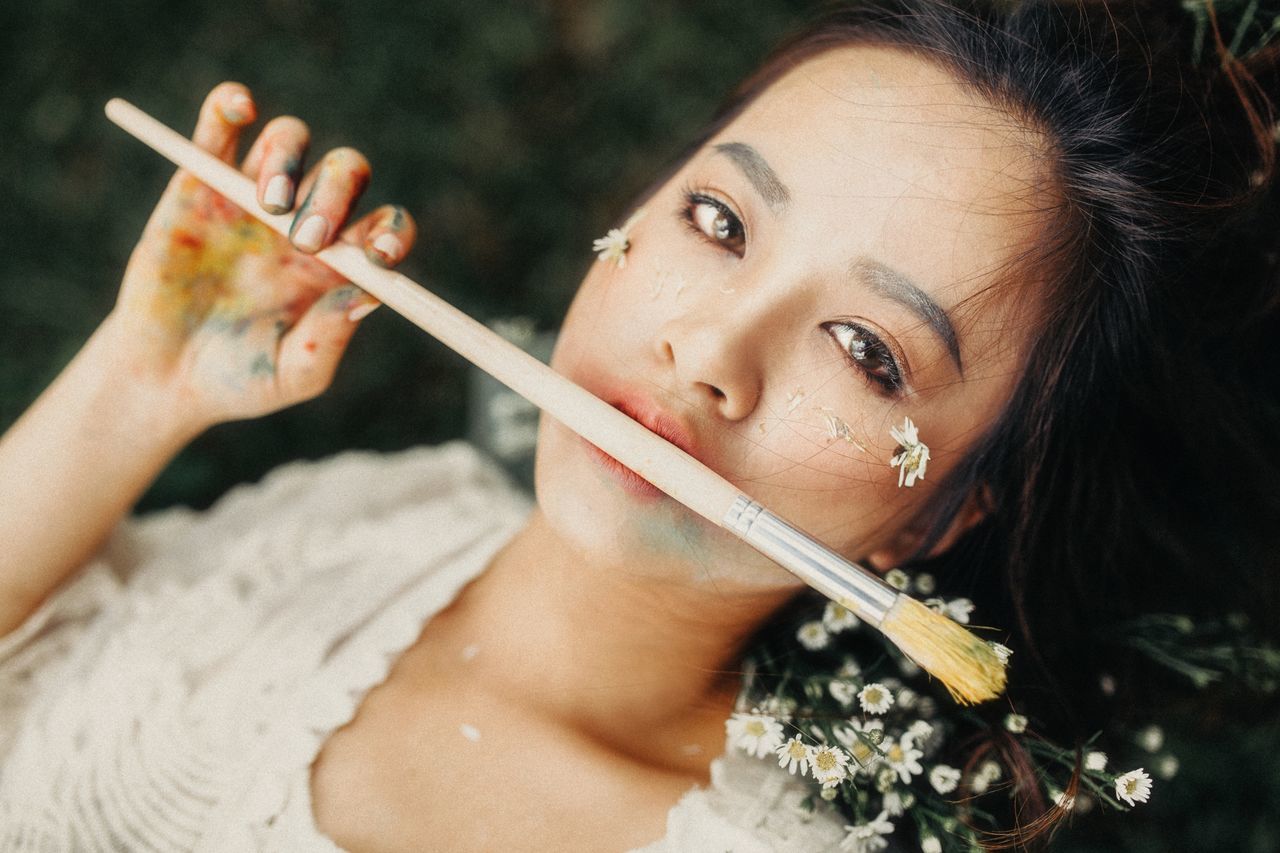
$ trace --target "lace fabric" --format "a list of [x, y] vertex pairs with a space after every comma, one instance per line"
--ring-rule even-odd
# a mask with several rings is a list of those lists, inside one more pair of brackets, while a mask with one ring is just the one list
[[[207, 513], [178, 508], [124, 521], [96, 557], [0, 643], [0, 849], [8, 851], [99, 850], [338, 851], [313, 825], [308, 768], [330, 734], [353, 717], [367, 691], [385, 679], [393, 662], [416, 640], [425, 624], [483, 569], [524, 520], [530, 504], [491, 464], [465, 443], [386, 454], [352, 451], [318, 462], [294, 462], [229, 492]], [[711, 787], [691, 789], [669, 813], [667, 835], [642, 853], [713, 849], [811, 851], [829, 848], [843, 835], [834, 820], [804, 818], [794, 807], [805, 790], [800, 782], [767, 762], [729, 753], [714, 761]]]

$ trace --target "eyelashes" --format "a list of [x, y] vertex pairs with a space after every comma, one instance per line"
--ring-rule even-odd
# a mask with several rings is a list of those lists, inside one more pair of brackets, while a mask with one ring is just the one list
[[[867, 327], [851, 320], [824, 322], [821, 327], [839, 345], [847, 359], [877, 392], [892, 397], [901, 395], [905, 385], [899, 359], [881, 337]], [[746, 230], [740, 219], [726, 203], [687, 184], [682, 190], [682, 204], [676, 212], [679, 220], [704, 242], [740, 258], [746, 255]]]
[[713, 196], [696, 190], [687, 185], [682, 191], [683, 202], [677, 213], [679, 219], [697, 235], [709, 243], [738, 257], [744, 257], [746, 248], [746, 232], [740, 218], [724, 203]]

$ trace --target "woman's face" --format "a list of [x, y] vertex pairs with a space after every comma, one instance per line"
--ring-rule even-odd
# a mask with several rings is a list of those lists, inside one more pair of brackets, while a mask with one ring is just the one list
[[[902, 50], [861, 46], [833, 49], [807, 61], [777, 80], [650, 198], [632, 230], [623, 268], [608, 260], [593, 263], [568, 313], [552, 362], [557, 370], [679, 445], [763, 504], [848, 556], [886, 568], [912, 541], [906, 522], [1008, 400], [1029, 338], [1035, 288], [1024, 281], [972, 300], [1033, 246], [1052, 198], [1039, 139], [1014, 120], [959, 86], [949, 73]], [[542, 419], [536, 482], [539, 502], [551, 525], [596, 558], [671, 579], [701, 579], [753, 588], [797, 585], [795, 578], [670, 499], [637, 484], [557, 421]], [[931, 452], [926, 478], [905, 489], [890, 461], [898, 445], [889, 432], [910, 417]]]

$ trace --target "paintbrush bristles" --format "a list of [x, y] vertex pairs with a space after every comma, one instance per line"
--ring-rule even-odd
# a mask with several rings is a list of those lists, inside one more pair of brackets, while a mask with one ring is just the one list
[[975, 704], [995, 698], [1003, 692], [1006, 682], [1006, 667], [991, 645], [945, 615], [937, 613], [909, 596], [900, 595], [879, 626], [880, 630], [905, 654], [923, 669], [940, 680], [957, 702], [964, 705]]

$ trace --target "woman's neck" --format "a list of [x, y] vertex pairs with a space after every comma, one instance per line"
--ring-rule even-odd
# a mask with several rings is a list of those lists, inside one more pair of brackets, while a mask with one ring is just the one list
[[602, 741], [625, 749], [663, 730], [674, 734], [700, 720], [724, 719], [738, 690], [738, 656], [746, 639], [796, 590], [731, 589], [728, 585], [662, 580], [652, 566], [632, 567], [593, 560], [557, 534], [537, 508], [523, 528], [477, 580], [467, 587], [445, 614], [445, 628], [474, 647], [468, 672], [501, 700], [561, 722]]

